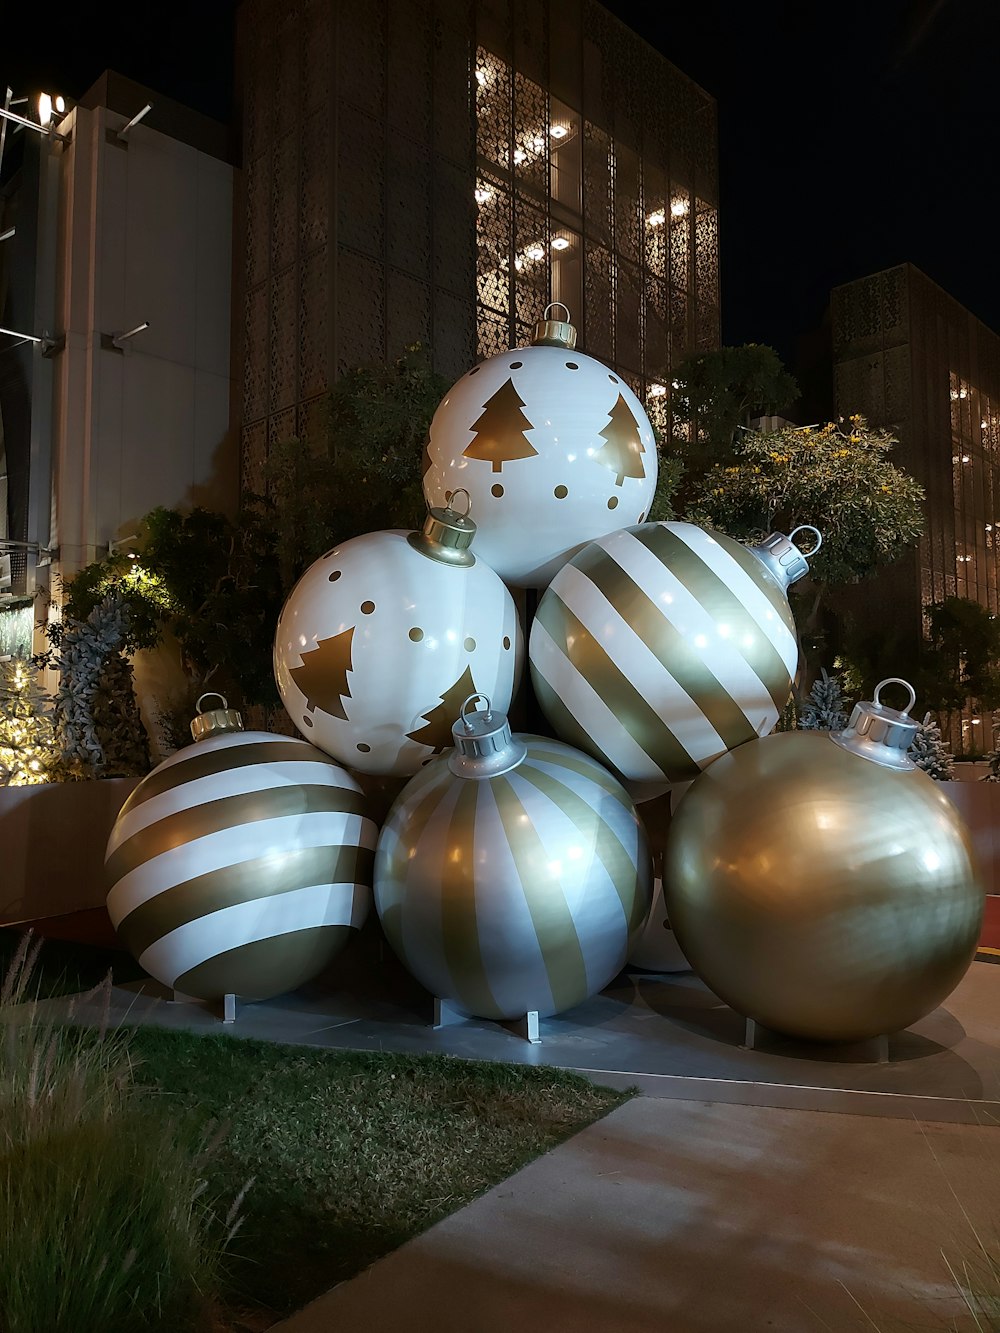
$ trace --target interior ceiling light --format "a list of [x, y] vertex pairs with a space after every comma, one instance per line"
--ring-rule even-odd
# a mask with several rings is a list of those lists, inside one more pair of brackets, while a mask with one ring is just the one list
[[971, 455], [967, 454], [963, 454], [961, 457], [961, 461], [963, 464], [967, 464], [971, 462]]
[[530, 147], [534, 152], [539, 153], [543, 151], [545, 147], [545, 140], [543, 136], [535, 135], [529, 142]]
[[480, 204], [486, 204], [492, 197], [493, 191], [486, 187], [477, 187], [475, 191], [475, 201]]
[[985, 430], [989, 428], [989, 421], [985, 419], [981, 420], [981, 429]]
[[647, 225], [654, 227], [662, 226], [665, 221], [665, 211], [661, 209], [650, 213], [647, 217]]
[[552, 249], [558, 251], [564, 251], [570, 247], [570, 242], [566, 237], [556, 236], [552, 242]]
[[552, 138], [559, 140], [566, 138], [569, 134], [569, 130], [567, 126], [563, 124], [553, 124], [550, 130], [550, 134]]
[[528, 155], [525, 150], [519, 148], [514, 150], [513, 157], [515, 164], [521, 164], [526, 160]]
[[475, 74], [476, 79], [479, 86], [482, 87], [487, 83], [487, 75], [485, 69], [481, 68], [477, 68]]
[[689, 205], [687, 201], [681, 200], [675, 200], [671, 205], [671, 215], [676, 218], [681, 217], [687, 214], [689, 210]]
[[659, 383], [655, 383], [649, 386], [648, 393], [648, 397], [658, 397], [665, 396], [667, 392], [666, 386]]
[[545, 252], [544, 247], [538, 244], [528, 246], [525, 253], [529, 260], [538, 261], [544, 258]]

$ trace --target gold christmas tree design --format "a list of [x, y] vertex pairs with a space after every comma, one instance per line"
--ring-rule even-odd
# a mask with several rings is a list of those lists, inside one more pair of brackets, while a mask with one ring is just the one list
[[290, 674], [301, 692], [306, 696], [308, 710], [313, 713], [317, 708], [330, 715], [347, 721], [343, 699], [352, 697], [347, 681], [347, 673], [352, 670], [351, 649], [354, 626], [331, 638], [318, 640], [315, 648], [302, 653], [302, 666], [291, 669]]
[[616, 485], [621, 486], [626, 476], [634, 478], [644, 478], [645, 472], [641, 457], [645, 450], [640, 438], [640, 428], [623, 396], [619, 394], [617, 401], [611, 411], [609, 423], [599, 435], [608, 442], [596, 456], [596, 460], [616, 473]]
[[477, 693], [470, 668], [466, 667], [461, 677], [441, 696], [441, 703], [422, 715], [427, 725], [418, 730], [407, 734], [408, 738], [427, 746], [437, 753], [454, 746], [452, 726], [458, 719], [463, 702], [471, 695]]
[[525, 406], [509, 377], [486, 402], [481, 414], [471, 427], [477, 436], [464, 451], [465, 457], [490, 461], [494, 473], [502, 472], [503, 463], [536, 455], [537, 451], [526, 438], [524, 431], [532, 428], [532, 424], [521, 409]]

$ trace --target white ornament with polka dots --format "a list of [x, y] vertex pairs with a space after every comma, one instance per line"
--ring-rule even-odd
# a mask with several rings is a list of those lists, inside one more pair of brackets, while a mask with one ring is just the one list
[[280, 615], [274, 647], [274, 672], [284, 706], [303, 737], [352, 769], [379, 775], [411, 775], [436, 754], [452, 746], [451, 729], [462, 703], [472, 692], [486, 693], [506, 710], [520, 679], [523, 653], [522, 631], [513, 599], [498, 576], [468, 546], [477, 526], [467, 517], [448, 509], [433, 510], [422, 533], [378, 532], [346, 541], [315, 562], [295, 585]]
[[459, 487], [470, 494], [478, 528], [477, 551], [509, 585], [544, 588], [559, 569], [587, 543], [617, 529], [644, 521], [653, 498], [657, 475], [657, 452], [652, 428], [640, 401], [626, 383], [604, 364], [575, 350], [576, 333], [570, 323], [547, 319], [537, 324], [532, 345], [498, 355], [472, 369], [453, 386], [433, 416], [424, 461], [424, 492], [429, 506], [443, 505]]

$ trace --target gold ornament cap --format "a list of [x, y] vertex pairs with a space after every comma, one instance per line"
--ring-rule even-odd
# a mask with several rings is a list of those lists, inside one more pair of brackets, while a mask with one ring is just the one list
[[[536, 321], [530, 345], [551, 346], [572, 350], [576, 347], [577, 332], [571, 321], [571, 315], [567, 306], [560, 302], [555, 302], [545, 307], [542, 320]], [[557, 306], [566, 312], [566, 320], [549, 319], [549, 315]]]
[[[779, 532], [771, 533], [759, 543], [748, 548], [768, 570], [785, 591], [809, 572], [808, 560], [817, 554], [822, 545], [822, 536], [819, 530], [811, 525], [799, 525], [787, 536]], [[799, 532], [809, 532], [815, 535], [815, 543], [807, 554], [793, 542]]]
[[[906, 754], [919, 729], [918, 724], [908, 715], [917, 697], [911, 685], [900, 678], [887, 678], [879, 683], [874, 692], [874, 701], [861, 701], [855, 705], [846, 728], [839, 732], [830, 734], [830, 739], [848, 751], [882, 766], [902, 771], [912, 770], [918, 766]], [[880, 703], [880, 692], [889, 684], [901, 684], [909, 693], [909, 701], [906, 708], [900, 712]]]
[[[238, 711], [229, 709], [227, 699], [218, 692], [206, 692], [197, 700], [196, 707], [198, 714], [190, 723], [191, 734], [195, 741], [200, 741], [214, 735], [243, 731], [243, 723], [241, 715]], [[203, 710], [202, 705], [204, 700], [212, 696], [222, 701], [222, 709]]]
[[[518, 766], [526, 756], [527, 748], [519, 738], [513, 737], [506, 714], [492, 710], [489, 697], [474, 693], [463, 702], [459, 717], [452, 729], [456, 747], [448, 759], [450, 770], [458, 776], [470, 779], [490, 778], [507, 772]], [[468, 706], [481, 699], [486, 703], [486, 710], [467, 713]]]
[[430, 508], [421, 532], [411, 532], [407, 539], [411, 546], [427, 557], [446, 564], [468, 567], [475, 564], [477, 557], [469, 550], [478, 527], [469, 515], [469, 506], [463, 515], [452, 507], [457, 496], [464, 495], [471, 506], [471, 497], [463, 487], [453, 492], [445, 508]]

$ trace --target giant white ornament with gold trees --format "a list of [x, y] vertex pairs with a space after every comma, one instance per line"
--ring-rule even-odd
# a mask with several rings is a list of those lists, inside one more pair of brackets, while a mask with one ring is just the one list
[[467, 1014], [496, 1020], [553, 1014], [570, 1008], [602, 989], [621, 970], [650, 906], [651, 863], [645, 835], [629, 797], [616, 780], [591, 758], [555, 740], [512, 734], [505, 715], [486, 701], [486, 710], [469, 713], [470, 698], [454, 726], [455, 750], [436, 760], [409, 782], [391, 809], [379, 839], [375, 872], [375, 903], [389, 943], [412, 974], [435, 996]]
[[380, 775], [409, 775], [453, 744], [450, 728], [465, 697], [480, 691], [488, 692], [506, 709], [520, 680], [524, 641], [513, 599], [496, 574], [478, 556], [477, 525], [470, 516], [448, 507], [431, 510], [422, 532], [379, 531], [344, 542], [313, 563], [292, 590], [279, 618], [274, 647], [275, 675], [284, 706], [298, 730], [313, 743], [354, 770]]
[[258, 1000], [291, 990], [318, 974], [361, 926], [370, 908], [372, 859], [377, 832], [358, 784], [325, 754], [298, 738], [242, 730], [240, 715], [224, 707], [198, 714], [191, 727], [198, 743], [178, 751], [146, 776], [125, 802], [109, 838], [106, 859], [109, 915], [122, 941], [154, 978], [186, 995], [213, 1001], [230, 994]]
[[694, 783], [674, 811], [666, 842], [664, 877], [667, 914], [686, 957], [712, 990], [741, 1014], [779, 1032], [816, 1040], [855, 1040], [893, 1032], [914, 1023], [944, 1000], [964, 975], [976, 952], [985, 901], [968, 831], [943, 789], [906, 756], [918, 726], [908, 714], [880, 703], [885, 686], [905, 683], [883, 680], [871, 702], [858, 703], [842, 732], [792, 731], [749, 742], [716, 760]]
[[657, 481], [657, 452], [652, 428], [641, 403], [626, 382], [602, 363], [576, 350], [576, 331], [568, 321], [548, 319], [549, 307], [529, 346], [502, 353], [472, 368], [449, 390], [432, 419], [424, 463], [424, 493], [429, 505], [443, 505], [459, 487], [469, 492], [479, 532], [476, 549], [507, 583], [523, 587], [544, 587], [563, 563], [586, 543], [627, 524], [642, 522], [649, 510]]
[[799, 657], [795, 626], [787, 595], [788, 586], [808, 571], [807, 559], [791, 539], [777, 532], [748, 548], [725, 535], [680, 521], [629, 526], [592, 542], [561, 569], [541, 598], [531, 632], [529, 656], [536, 697], [558, 736], [604, 762], [642, 798], [694, 778], [723, 753], [771, 731], [786, 704]]

